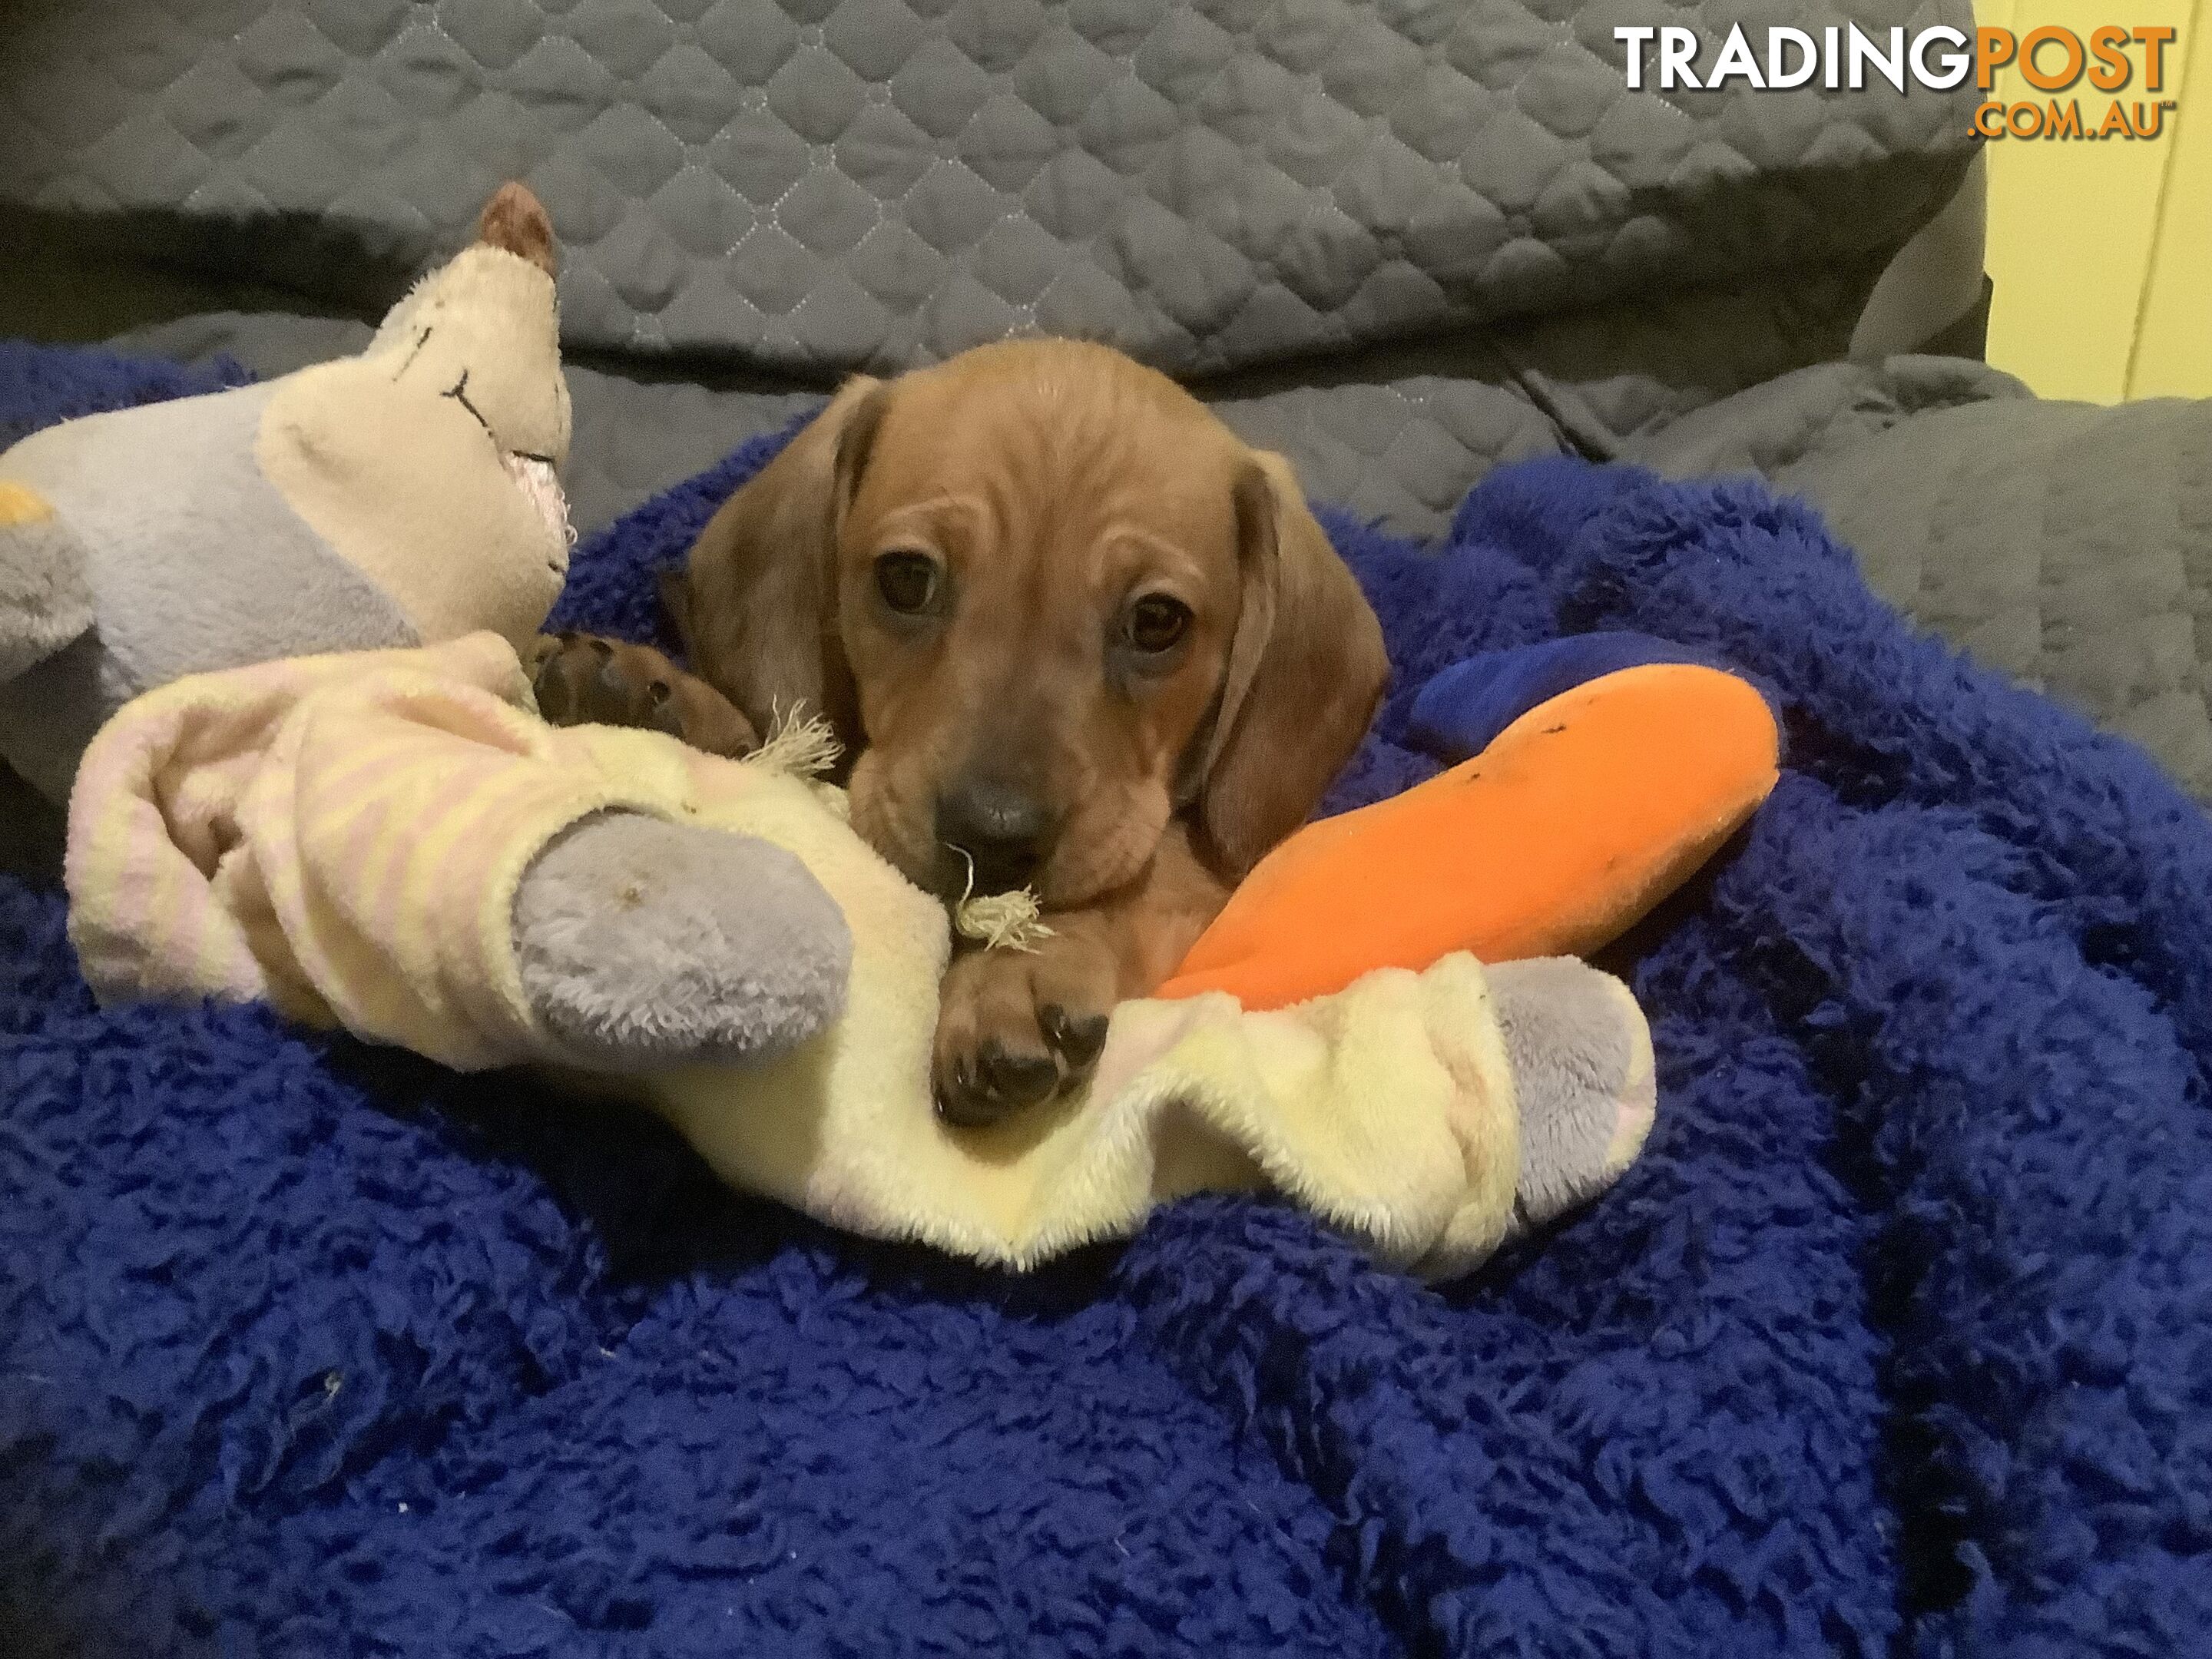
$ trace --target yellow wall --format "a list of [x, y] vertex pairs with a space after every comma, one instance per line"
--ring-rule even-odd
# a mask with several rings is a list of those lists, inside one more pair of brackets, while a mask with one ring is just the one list
[[[2164, 135], [2152, 141], [1996, 140], [1987, 145], [1990, 185], [1987, 267], [1995, 285], [1987, 356], [1993, 365], [2020, 376], [2041, 395], [2106, 402], [2158, 395], [2212, 396], [2212, 0], [1978, 0], [1979, 22], [2013, 29], [2017, 39], [2045, 23], [2070, 27], [2084, 37], [2097, 24], [2174, 27], [2162, 92], [2143, 91], [2142, 48], [2130, 49], [2136, 73], [2120, 99], [2175, 98]], [[1999, 71], [1992, 96], [2048, 100], [2021, 79], [2015, 64]], [[2083, 84], [2077, 88], [2085, 117], [2103, 110], [2107, 99]]]

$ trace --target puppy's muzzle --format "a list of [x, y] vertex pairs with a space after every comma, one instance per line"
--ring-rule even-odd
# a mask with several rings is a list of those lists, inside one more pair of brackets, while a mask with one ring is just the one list
[[1031, 791], [988, 777], [963, 780], [938, 797], [935, 810], [939, 841], [956, 852], [956, 863], [972, 864], [975, 892], [986, 895], [1010, 892], [1029, 885], [1051, 852], [1059, 828], [1059, 817]]

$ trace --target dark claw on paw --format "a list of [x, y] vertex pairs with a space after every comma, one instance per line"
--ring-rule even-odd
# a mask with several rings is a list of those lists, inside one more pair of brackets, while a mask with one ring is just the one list
[[1056, 1052], [1075, 1070], [1086, 1069], [1099, 1057], [1109, 1030], [1109, 1018], [1102, 1013], [1072, 1018], [1065, 1009], [1055, 1004], [1042, 1008], [1039, 1018], [1043, 1033]]
[[1058, 1082], [1058, 1068], [1049, 1055], [1018, 1054], [1009, 1052], [995, 1039], [986, 1043], [980, 1060], [988, 1091], [1007, 1106], [1024, 1106], [1048, 1097]]
[[939, 1116], [957, 1127], [973, 1127], [990, 1121], [993, 1115], [977, 1102], [967, 1055], [955, 1060], [949, 1079], [937, 1094], [935, 1103]]
[[939, 1116], [953, 1127], [967, 1128], [987, 1127], [999, 1121], [1006, 1110], [1002, 1106], [975, 1092], [970, 1085], [957, 1082], [938, 1097], [936, 1103]]
[[1017, 1109], [1040, 1103], [1052, 1096], [1059, 1082], [1059, 1067], [1048, 1055], [1012, 1054], [994, 1039], [985, 1043], [977, 1055], [960, 1058], [936, 1104], [940, 1117], [958, 1127], [975, 1127], [995, 1123]]

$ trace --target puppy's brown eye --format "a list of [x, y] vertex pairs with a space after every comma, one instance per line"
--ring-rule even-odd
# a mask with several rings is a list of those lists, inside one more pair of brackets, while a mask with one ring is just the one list
[[1164, 653], [1182, 640], [1192, 619], [1192, 612], [1182, 602], [1164, 595], [1150, 595], [1138, 600], [1129, 611], [1124, 629], [1129, 644], [1139, 651], [1151, 654]]
[[896, 613], [912, 615], [926, 611], [936, 596], [939, 584], [938, 568], [934, 562], [924, 555], [908, 551], [896, 551], [879, 556], [873, 565], [878, 588], [885, 604]]

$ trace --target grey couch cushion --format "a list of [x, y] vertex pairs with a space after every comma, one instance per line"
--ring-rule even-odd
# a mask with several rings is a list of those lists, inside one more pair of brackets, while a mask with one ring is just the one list
[[1291, 457], [1310, 495], [1405, 533], [1429, 538], [1443, 532], [1461, 498], [1477, 478], [1499, 463], [1559, 451], [1561, 444], [1552, 422], [1522, 394], [1479, 381], [1422, 376], [1378, 383], [1298, 388], [1254, 398], [1218, 400], [1215, 409], [1244, 441]]
[[501, 177], [526, 176], [548, 201], [572, 258], [563, 303], [571, 342], [605, 349], [739, 353], [755, 364], [816, 369], [909, 363], [1025, 327], [1091, 334], [1188, 374], [1597, 302], [1671, 284], [1853, 258], [1894, 247], [1942, 204], [1968, 161], [1972, 92], [1713, 92], [1627, 90], [1614, 25], [1692, 23], [1716, 46], [1735, 21], [1972, 25], [1966, 0], [1841, 0], [1815, 8], [1713, 0], [1681, 10], [1662, 0], [21, 0], [0, 59], [0, 205], [58, 210], [180, 258], [254, 264], [322, 297], [367, 307], [375, 275], [420, 265], [452, 244]]
[[1619, 447], [1620, 456], [1675, 477], [1749, 471], [1779, 478], [1887, 432], [1915, 415], [2001, 400], [2030, 400], [2033, 395], [2019, 380], [1981, 363], [1956, 358], [1901, 356], [1875, 365], [1828, 362], [1765, 380], [1644, 430], [1626, 434]]
[[2200, 799], [2212, 799], [2212, 402], [2158, 400], [2110, 407], [2037, 400], [2010, 377], [1958, 360], [1899, 358], [1878, 366], [1830, 365], [1801, 371], [1711, 406], [1624, 447], [1626, 454], [1675, 476], [1752, 469], [1814, 502], [1857, 556], [1871, 586], [1911, 616], [2021, 682], [2051, 692], [2151, 750]]
[[[1411, 535], [1438, 534], [1468, 487], [1498, 462], [1559, 449], [1554, 427], [1524, 396], [1491, 383], [1409, 374], [1379, 383], [1294, 387], [1215, 400], [1223, 416], [1249, 441], [1289, 454], [1311, 494]], [[574, 417], [571, 451], [564, 477], [574, 521], [586, 534], [659, 490], [712, 465], [752, 435], [778, 428], [820, 402], [813, 394], [709, 386], [571, 364], [568, 368]], [[131, 331], [109, 342], [114, 348], [197, 362], [227, 355], [264, 377], [360, 349], [370, 331], [362, 323], [270, 313], [191, 316]]]

